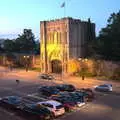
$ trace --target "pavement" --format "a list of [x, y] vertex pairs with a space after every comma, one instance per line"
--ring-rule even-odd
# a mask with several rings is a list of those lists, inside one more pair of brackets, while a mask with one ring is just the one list
[[[26, 72], [25, 70], [17, 69], [13, 69], [11, 72], [9, 69], [2, 67], [0, 67], [0, 79], [9, 80], [14, 80], [18, 79], [24, 82], [31, 83], [37, 83], [41, 82], [39, 77], [40, 73], [39, 72], [31, 71]], [[77, 88], [82, 87], [91, 87], [96, 85], [106, 83], [104, 82], [108, 83], [108, 82], [114, 85], [119, 88], [120, 88], [120, 85], [118, 84], [115, 83], [117, 82], [111, 81], [99, 80], [95, 78], [85, 78], [85, 80], [83, 80], [79, 77], [69, 76], [62, 76], [62, 80], [61, 77], [61, 75], [55, 75], [56, 79], [55, 81], [54, 79], [54, 83], [58, 84], [61, 83], [69, 83], [74, 84]]]

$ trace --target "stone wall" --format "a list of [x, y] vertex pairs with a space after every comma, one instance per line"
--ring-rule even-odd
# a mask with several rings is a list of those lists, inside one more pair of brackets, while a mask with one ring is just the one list
[[[3, 66], [9, 66], [11, 64], [14, 66], [21, 65], [19, 66], [24, 66], [25, 62], [25, 60], [24, 56], [28, 56], [28, 55], [24, 54], [17, 54], [13, 55], [16, 57], [10, 59], [5, 55], [1, 55], [0, 58], [0, 65]], [[40, 55], [29, 55], [29, 61], [30, 65], [30, 67], [40, 68]]]
[[116, 70], [116, 68], [119, 73], [120, 71], [120, 62], [116, 62], [108, 61], [101, 60], [85, 59], [80, 59], [82, 60], [77, 61], [79, 60], [71, 60], [69, 64], [69, 67], [70, 73], [80, 73], [83, 68], [85, 69], [86, 73], [87, 74], [95, 76], [104, 76], [109, 77], [113, 76], [113, 75]]

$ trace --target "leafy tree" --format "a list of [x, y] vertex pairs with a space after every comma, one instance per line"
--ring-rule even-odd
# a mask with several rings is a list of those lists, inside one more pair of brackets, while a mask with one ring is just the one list
[[8, 39], [4, 41], [3, 44], [3, 48], [5, 51], [6, 52], [13, 52], [14, 51], [14, 47], [15, 43], [14, 40], [10, 40]]
[[1, 47], [1, 43], [0, 45], [0, 52], [3, 52], [3, 48]]
[[40, 43], [38, 39], [35, 43], [35, 54], [40, 54]]
[[24, 28], [23, 33], [22, 35], [18, 35], [18, 37], [15, 42], [15, 49], [17, 52], [28, 53], [33, 53], [35, 48], [35, 39], [34, 34], [33, 34], [31, 29], [25, 29]]
[[100, 54], [102, 58], [109, 60], [120, 60], [120, 11], [117, 13], [115, 13], [111, 14], [107, 22], [108, 22], [106, 27], [101, 30], [99, 35], [98, 38], [98, 47], [97, 51], [99, 55]]

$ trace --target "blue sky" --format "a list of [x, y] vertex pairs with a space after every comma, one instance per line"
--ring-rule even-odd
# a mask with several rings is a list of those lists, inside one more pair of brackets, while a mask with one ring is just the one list
[[69, 16], [75, 18], [79, 18], [82, 20], [86, 20], [90, 17], [92, 22], [95, 22], [96, 24], [96, 31], [98, 35], [99, 30], [106, 25], [109, 15], [114, 12], [118, 12], [120, 9], [120, 0], [0, 0], [0, 37], [3, 36], [6, 38], [7, 37], [11, 37], [12, 34], [14, 39], [15, 36], [16, 38], [16, 35], [21, 33], [24, 28], [31, 28], [36, 38], [39, 38], [40, 28], [40, 21], [47, 20], [64, 17], [64, 9], [60, 7], [63, 2], [66, 1], [66, 16]]

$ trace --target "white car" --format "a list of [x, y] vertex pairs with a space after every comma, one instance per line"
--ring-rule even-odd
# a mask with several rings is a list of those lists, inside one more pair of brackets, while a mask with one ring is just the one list
[[47, 109], [48, 107], [48, 111], [49, 109], [53, 114], [54, 117], [56, 117], [64, 114], [65, 112], [65, 110], [62, 104], [61, 103], [54, 100], [47, 100], [49, 101], [39, 102], [36, 104], [44, 105]]
[[95, 89], [95, 90], [99, 91], [103, 91], [108, 92], [106, 91], [111, 92], [112, 92], [112, 85], [110, 84], [102, 84], [104, 85], [99, 85], [94, 87]]

